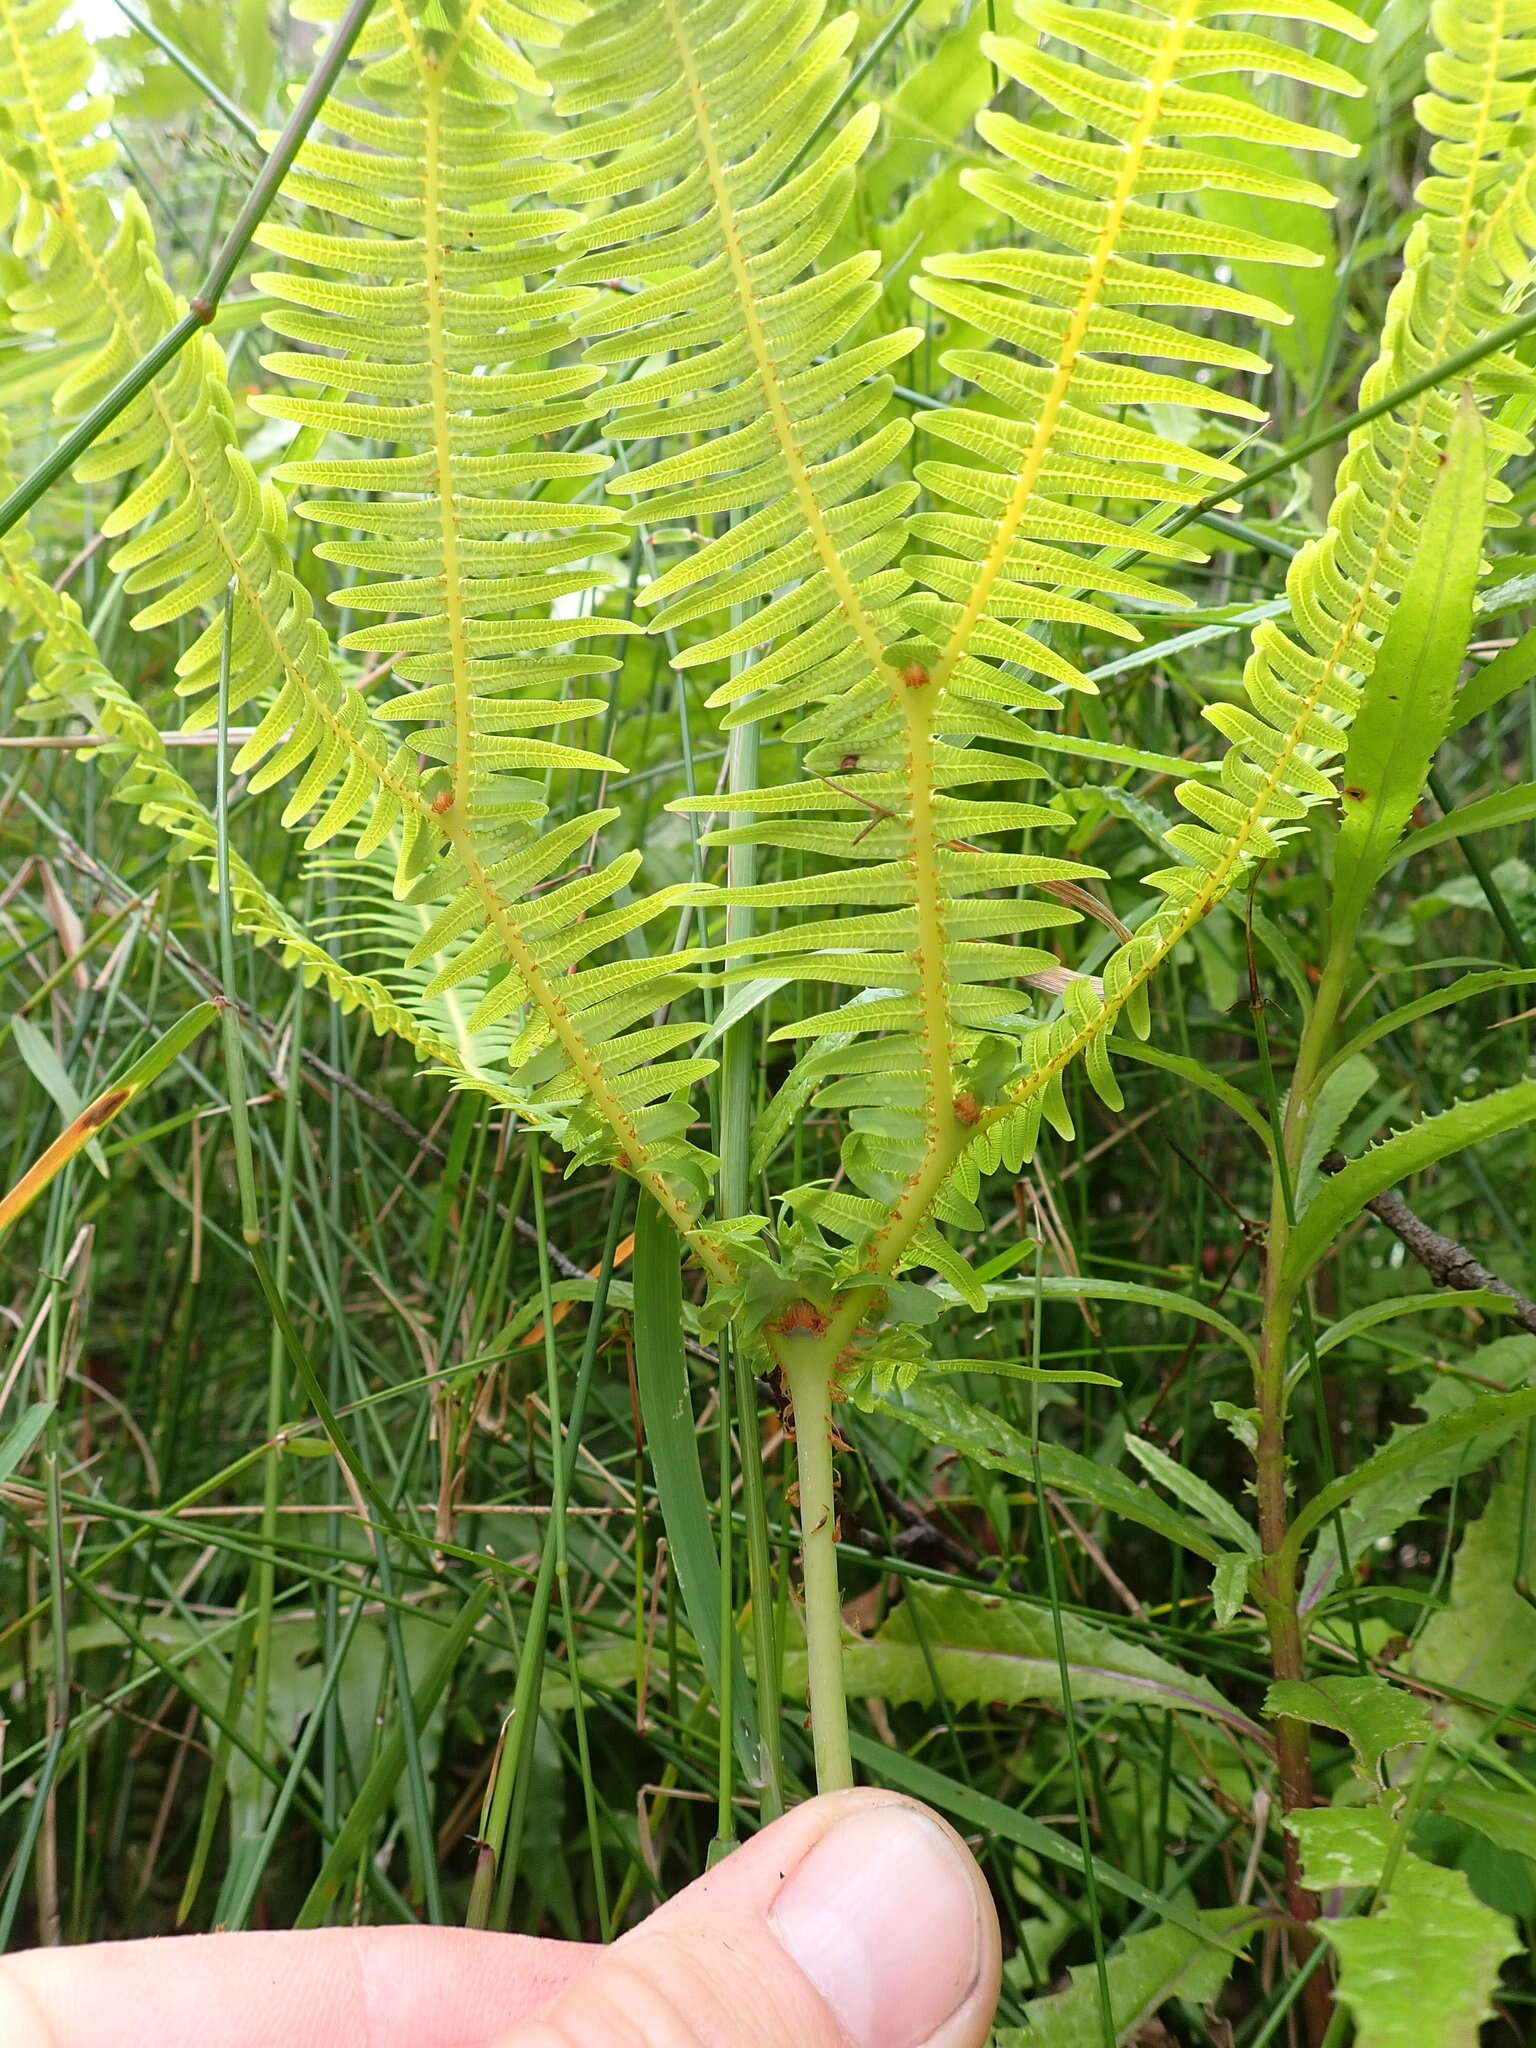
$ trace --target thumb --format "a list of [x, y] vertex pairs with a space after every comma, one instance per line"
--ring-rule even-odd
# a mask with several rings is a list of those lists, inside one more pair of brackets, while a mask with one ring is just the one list
[[982, 1876], [956, 1833], [927, 1809], [880, 1791], [837, 1793], [808, 1803], [771, 1826], [610, 1948], [543, 2010], [502, 2042], [502, 2048], [831, 2048], [982, 2048], [1000, 1986], [1000, 1943], [995, 1913]]

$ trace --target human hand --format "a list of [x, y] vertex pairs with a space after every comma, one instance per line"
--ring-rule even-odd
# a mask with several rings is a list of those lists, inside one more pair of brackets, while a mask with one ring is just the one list
[[995, 1912], [980, 1873], [953, 1831], [925, 1809], [877, 1790], [825, 1796], [794, 1809], [609, 1948], [423, 1926], [198, 1936], [43, 1950], [0, 1960], [0, 2048], [982, 2048], [999, 1989], [1000, 1947]]

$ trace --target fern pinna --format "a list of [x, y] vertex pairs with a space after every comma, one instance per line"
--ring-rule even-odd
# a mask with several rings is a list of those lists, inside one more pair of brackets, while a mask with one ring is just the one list
[[[1317, 807], [1335, 804], [1350, 719], [1411, 558], [1458, 395], [1433, 384], [1355, 432], [1328, 520], [1291, 568], [1287, 617], [1257, 628], [1241, 701], [1208, 707], [1228, 751], [1183, 785], [1153, 908], [1104, 956], [1102, 872], [1060, 850], [1073, 818], [1053, 788], [1051, 721], [1092, 685], [1082, 651], [1186, 600], [1169, 579], [1201, 555], [1199, 515], [1242, 479], [1241, 442], [1263, 428], [1261, 337], [1285, 310], [1231, 281], [1233, 268], [1316, 263], [1282, 223], [1328, 203], [1326, 165], [1351, 153], [1327, 106], [1363, 90], [1345, 60], [1371, 32], [1335, 0], [1265, 0], [1240, 27], [1208, 0], [1085, 7], [1026, 0], [982, 42], [1000, 102], [975, 122], [990, 157], [961, 180], [990, 221], [979, 247], [926, 253], [916, 291], [929, 325], [884, 329], [878, 258], [858, 252], [857, 180], [879, 113], [858, 100], [853, 21], [808, 0], [380, 0], [259, 238], [281, 266], [260, 275], [277, 341], [253, 408], [295, 432], [270, 473], [240, 449], [221, 351], [202, 334], [91, 449], [78, 475], [117, 492], [105, 525], [138, 628], [197, 622], [176, 666], [190, 721], [206, 726], [227, 637], [230, 709], [255, 725], [236, 760], [351, 906], [328, 932], [306, 931], [243, 870], [234, 914], [449, 1073], [559, 1140], [573, 1163], [634, 1175], [705, 1269], [715, 1318], [772, 1350], [802, 1410], [807, 1560], [833, 1621], [810, 1646], [819, 1722], [839, 1716], [827, 1405], [832, 1384], [911, 1370], [941, 1297], [902, 1274], [934, 1271], [978, 1308], [987, 1289], [945, 1233], [975, 1225], [981, 1176], [1028, 1159], [1045, 1124], [1069, 1139], [1068, 1068], [1118, 1107], [1107, 1042], [1117, 1021], [1149, 1031], [1148, 981], [1179, 940]], [[78, 414], [167, 332], [179, 309], [88, 87], [91, 54], [59, 0], [0, 0], [6, 210], [26, 279], [11, 295], [18, 327], [81, 345], [57, 406]], [[1497, 330], [1536, 244], [1522, 68], [1509, 54], [1529, 6], [1447, 0], [1422, 112], [1433, 161], [1366, 399], [1394, 390]], [[707, 691], [731, 748], [728, 786], [672, 800], [696, 829], [703, 880], [651, 888], [609, 738], [634, 704], [646, 636]], [[37, 710], [91, 713], [126, 765], [119, 792], [206, 853], [203, 803], [13, 550], [5, 601], [41, 644]], [[715, 1060], [696, 1042], [763, 1004], [791, 1062], [759, 1115], [751, 1176], [733, 1171], [727, 1200], [700, 1131]], [[837, 1181], [770, 1188], [784, 1132], [808, 1106], [846, 1126]], [[913, 409], [903, 367], [939, 342], [940, 404]], [[1275, 233], [1229, 226], [1221, 202], [1260, 201]], [[1494, 399], [1520, 377], [1493, 355], [1477, 374]], [[1520, 439], [1498, 416], [1487, 434], [1494, 469]], [[336, 569], [324, 621], [310, 598]]]

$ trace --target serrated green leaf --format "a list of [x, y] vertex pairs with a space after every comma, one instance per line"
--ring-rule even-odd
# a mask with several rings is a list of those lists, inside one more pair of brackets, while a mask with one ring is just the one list
[[1431, 1795], [1434, 1806], [1451, 1818], [1474, 1829], [1497, 1846], [1536, 1864], [1536, 1795], [1522, 1794], [1502, 1784], [1496, 1789], [1459, 1780], [1448, 1785], [1434, 1787]]
[[1237, 1544], [1238, 1548], [1250, 1556], [1258, 1555], [1260, 1546], [1256, 1532], [1228, 1501], [1199, 1476], [1146, 1440], [1127, 1433], [1124, 1441], [1126, 1449], [1149, 1474], [1190, 1508], [1217, 1535]]
[[1422, 1701], [1384, 1679], [1366, 1675], [1329, 1675], [1312, 1680], [1278, 1682], [1268, 1689], [1264, 1711], [1269, 1718], [1287, 1717], [1335, 1729], [1345, 1734], [1369, 1777], [1377, 1778], [1382, 1758], [1393, 1749], [1427, 1741], [1432, 1730]]
[[1287, 1538], [1287, 1551], [1294, 1557], [1307, 1536], [1358, 1494], [1372, 1492], [1421, 1464], [1437, 1471], [1431, 1460], [1482, 1438], [1495, 1441], [1536, 1412], [1536, 1387], [1528, 1386], [1508, 1394], [1483, 1397], [1461, 1410], [1395, 1435], [1390, 1443], [1353, 1470], [1323, 1488], [1298, 1512]]
[[1486, 506], [1486, 452], [1482, 418], [1468, 395], [1458, 409], [1422, 521], [1418, 547], [1353, 720], [1341, 780], [1342, 821], [1335, 850], [1331, 913], [1339, 928], [1352, 931], [1424, 789], [1429, 767], [1450, 723], [1458, 678], [1470, 633]]
[[1235, 1620], [1247, 1598], [1253, 1562], [1251, 1555], [1244, 1552], [1221, 1557], [1216, 1563], [1212, 1583], [1213, 1614], [1217, 1628], [1226, 1628]]
[[[1523, 1420], [1482, 1397], [1482, 1389], [1490, 1380], [1513, 1388], [1536, 1372], [1536, 1338], [1520, 1334], [1485, 1345], [1475, 1354], [1474, 1378], [1447, 1373], [1436, 1375], [1415, 1400], [1425, 1420], [1395, 1426], [1386, 1442], [1366, 1464], [1366, 1480], [1331, 1511], [1305, 1570], [1300, 1610], [1306, 1615], [1331, 1588], [1341, 1570], [1340, 1535], [1353, 1570], [1438, 1492], [1475, 1471], [1504, 1446]], [[1478, 1406], [1487, 1418], [1484, 1426], [1469, 1436], [1460, 1432], [1436, 1437], [1437, 1428]], [[1352, 1324], [1364, 1328], [1377, 1317], [1369, 1307], [1323, 1334], [1318, 1350], [1332, 1350]], [[1441, 1297], [1428, 1295], [1373, 1305], [1380, 1315], [1436, 1305]]]
[[[1237, 1961], [1236, 1946], [1247, 1942], [1260, 1923], [1252, 1908], [1232, 1906], [1199, 1915], [1210, 1936], [1203, 1942], [1180, 1926], [1164, 1925], [1133, 1935], [1105, 1964], [1116, 2048], [1152, 2039], [1149, 2027], [1162, 2007], [1174, 1999], [1207, 2009], [1214, 2003]], [[1097, 1968], [1091, 1963], [1072, 1968], [1068, 1990], [1030, 2001], [1026, 2008], [1027, 2027], [999, 2029], [995, 2036], [995, 2048], [1106, 2048]]]
[[[906, 1598], [872, 1639], [845, 1639], [843, 1661], [846, 1688], [852, 1696], [879, 1697], [893, 1703], [934, 1702], [936, 1677], [944, 1698], [957, 1705], [986, 1705], [1036, 1699], [1062, 1700], [1062, 1685], [1055, 1631], [1059, 1619], [1073, 1700], [1107, 1700], [1200, 1715], [1247, 1734], [1253, 1725], [1206, 1681], [1108, 1628], [1063, 1611], [1055, 1620], [1045, 1605], [957, 1589], [934, 1592], [910, 1586]], [[802, 1693], [803, 1668], [793, 1655], [786, 1659], [785, 1688], [793, 1696]]]
[[1356, 2048], [1401, 2048], [1409, 2042], [1437, 2048], [1477, 2048], [1484, 2022], [1493, 2017], [1493, 2001], [1502, 1964], [1522, 1946], [1512, 1922], [1476, 1897], [1462, 1871], [1442, 1869], [1406, 1853], [1397, 1866], [1387, 1899], [1366, 1919], [1320, 1921], [1319, 1928], [1339, 1957], [1338, 1998], [1354, 2020]]
[[1320, 1807], [1288, 1814], [1284, 1825], [1299, 1841], [1304, 1875], [1314, 1889], [1374, 1887], [1382, 1875], [1392, 1847], [1395, 1829], [1391, 1815], [1378, 1804], [1364, 1807]]
[[[877, 1410], [920, 1431], [938, 1446], [971, 1459], [987, 1469], [1003, 1471], [1032, 1483], [1035, 1475], [1035, 1451], [1029, 1440], [993, 1412], [964, 1400], [949, 1387], [921, 1381], [899, 1397], [876, 1402]], [[1101, 1465], [1059, 1445], [1043, 1442], [1038, 1447], [1040, 1476], [1048, 1486], [1144, 1527], [1215, 1564], [1223, 1554], [1221, 1546], [1202, 1525], [1170, 1508], [1149, 1486], [1139, 1485], [1119, 1470]]]
[[1287, 1284], [1298, 1285], [1370, 1199], [1437, 1161], [1507, 1131], [1519, 1128], [1536, 1116], [1536, 1080], [1527, 1080], [1474, 1101], [1460, 1103], [1388, 1138], [1326, 1180], [1300, 1220], [1288, 1246], [1284, 1268]]
[[1428, 850], [1449, 840], [1469, 837], [1481, 832], [1525, 823], [1536, 816], [1536, 782], [1527, 782], [1502, 789], [1486, 797], [1460, 806], [1445, 816], [1415, 831], [1396, 848], [1393, 864], [1405, 862]]
[[1454, 1558], [1446, 1603], [1430, 1616], [1416, 1638], [1404, 1668], [1411, 1676], [1452, 1696], [1444, 1712], [1459, 1739], [1475, 1742], [1488, 1719], [1521, 1699], [1536, 1676], [1536, 1610], [1519, 1590], [1533, 1563], [1521, 1555], [1521, 1540], [1532, 1541], [1525, 1527], [1522, 1461], [1515, 1455], [1510, 1473], [1497, 1482], [1482, 1513], [1466, 1527]]

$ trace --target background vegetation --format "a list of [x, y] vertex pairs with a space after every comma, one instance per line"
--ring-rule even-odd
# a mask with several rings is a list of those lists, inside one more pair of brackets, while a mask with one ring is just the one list
[[[122, 762], [80, 744], [91, 717], [28, 722], [39, 642], [20, 629], [0, 668], [0, 1093], [8, 1186], [88, 1101], [211, 994], [234, 1003], [235, 1030], [201, 1035], [59, 1176], [1, 1246], [0, 1943], [417, 1916], [606, 1939], [811, 1781], [781, 1390], [763, 1379], [749, 1417], [688, 1292], [682, 1302], [693, 1421], [644, 1429], [632, 1325], [636, 1290], [673, 1285], [665, 1260], [636, 1264], [629, 1185], [604, 1167], [571, 1175], [502, 1107], [423, 1077], [417, 1056], [240, 934], [186, 847], [125, 804]], [[841, 1545], [857, 1770], [933, 1801], [972, 1837], [995, 1886], [1010, 1950], [1001, 2025], [1038, 2040], [1262, 2045], [1296, 2028], [1306, 1986], [1282, 1927], [1288, 1898], [1267, 1692], [1276, 1672], [1259, 1605], [1201, 1564], [1248, 1540], [1253, 1370], [1274, 1179], [1256, 1123], [1276, 1113], [1326, 960], [1330, 885], [1315, 828], [1206, 919], [1153, 987], [1151, 1048], [1120, 1063], [1121, 1109], [1069, 1072], [1070, 1140], [1047, 1131], [1031, 1163], [986, 1182], [971, 1263], [994, 1285], [980, 1320], [948, 1290], [932, 1336], [944, 1372], [840, 1411]], [[1430, 1914], [1325, 1843], [1358, 1930], [1400, 1930], [1392, 1966], [1411, 1993], [1426, 1925], [1472, 2000], [1434, 2039], [1471, 2041], [1504, 1954], [1489, 2043], [1531, 2039], [1536, 1908], [1536, 1614], [1526, 1594], [1535, 1478], [1523, 1409], [1470, 1438], [1422, 1440], [1347, 1529], [1352, 1570], [1307, 1582], [1313, 1677], [1395, 1681], [1305, 1701], [1318, 1792], [1341, 1813], [1386, 1813], [1433, 1895]], [[1360, 147], [1326, 167], [1338, 208], [1309, 222], [1326, 262], [1280, 281], [1288, 308], [1246, 466], [1269, 472], [1206, 531], [1209, 559], [1180, 573], [1193, 613], [1142, 612], [1136, 648], [1075, 636], [1101, 695], [1073, 698], [1046, 761], [1073, 824], [1062, 851], [1107, 871], [1101, 908], [1134, 924], [1173, 817], [1171, 762], [1212, 753], [1202, 708], [1234, 699], [1252, 623], [1279, 610], [1288, 563], [1327, 515], [1343, 430], [1378, 346], [1428, 141], [1412, 112], [1430, 41], [1425, 7], [1386, 0], [1368, 50], [1321, 38], [1366, 84], [1330, 116]], [[1362, 914], [1347, 1036], [1453, 985], [1339, 1064], [1303, 1171], [1529, 1076], [1536, 716], [1522, 651], [1533, 599], [1530, 461], [1517, 455], [1470, 646], [1482, 706], [1442, 749], [1410, 843]], [[123, 166], [179, 289], [200, 282], [312, 57], [312, 31], [264, 1], [155, 0], [92, 20]], [[1345, 1216], [1316, 1279], [1286, 1448], [1303, 1502], [1407, 1430], [1532, 1379], [1536, 1341], [1486, 1288], [1446, 1295], [1384, 1220]], [[992, 91], [987, 0], [864, 7], [852, 46], [857, 98], [883, 110], [844, 239], [885, 256], [884, 318], [927, 327], [897, 404], [948, 395], [933, 306], [911, 290], [922, 255], [965, 240], [975, 116]], [[718, 787], [724, 751], [697, 675], [640, 641], [612, 680], [604, 747], [629, 765], [622, 825], [652, 888], [694, 880], [711, 858], [671, 798]], [[101, 529], [119, 486], [65, 483], [32, 515], [32, 568], [77, 601], [107, 671], [168, 735], [182, 625], [137, 634]], [[1417, 1216], [1514, 1288], [1534, 1293], [1532, 1135], [1516, 1118], [1405, 1190]], [[238, 776], [228, 808], [242, 859], [313, 936], [354, 962], [362, 915], [344, 871], [317, 867]], [[19, 256], [0, 374], [17, 475], [48, 449], [72, 341], [30, 335]], [[752, 1546], [770, 1563], [784, 1663], [781, 1788], [753, 1779], [721, 1729], [766, 1695], [743, 1589]], [[292, 430], [252, 409], [271, 306], [245, 265], [216, 321], [246, 452], [268, 468]], [[701, 1594], [718, 1568], [745, 1651], [724, 1710], [701, 1649]], [[787, 1119], [777, 1143], [796, 1183], [836, 1176], [841, 1119], [819, 1109]], [[212, 803], [216, 754], [206, 731], [168, 742], [174, 766]], [[788, 1064], [763, 1004], [747, 1022], [760, 1089]], [[1125, 750], [1114, 779], [1074, 755], [1073, 740]], [[695, 1445], [711, 1508], [690, 1515]]]

